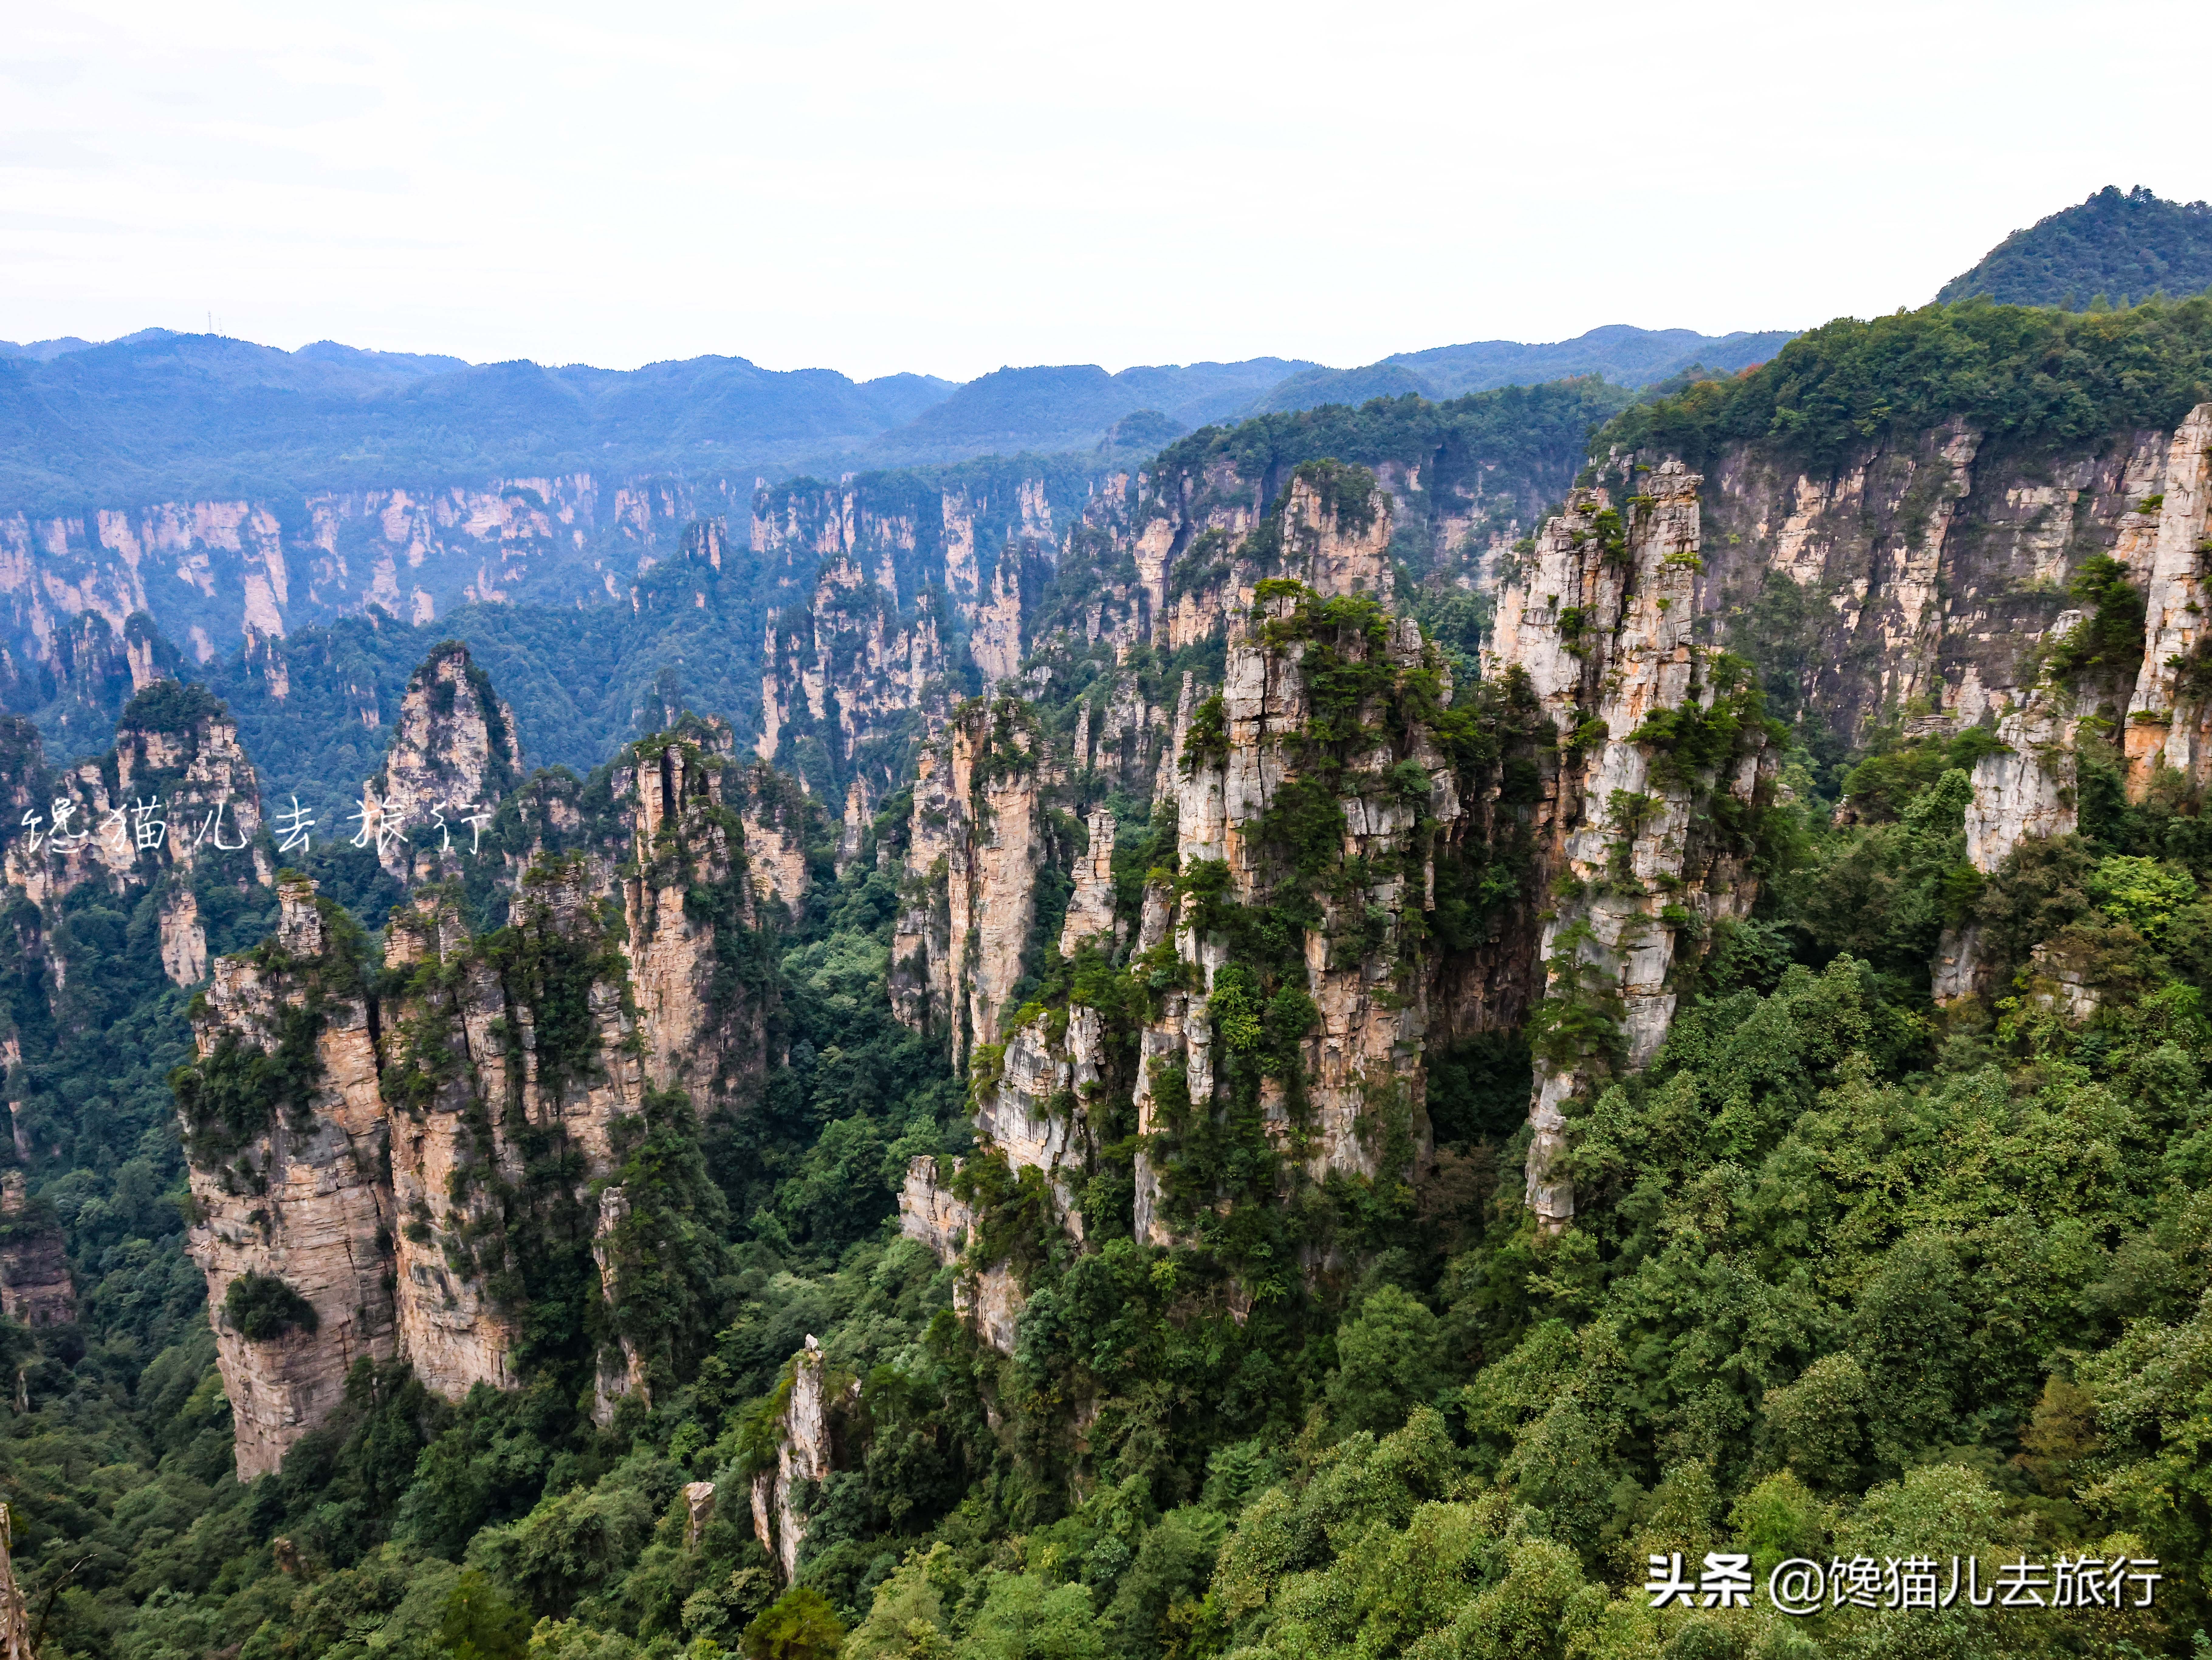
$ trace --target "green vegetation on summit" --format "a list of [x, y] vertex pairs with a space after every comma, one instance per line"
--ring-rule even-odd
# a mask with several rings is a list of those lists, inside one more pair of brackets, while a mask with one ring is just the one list
[[2140, 185], [2124, 193], [2109, 185], [2078, 204], [2013, 233], [1969, 271], [1947, 283], [1936, 298], [1944, 303], [1980, 295], [2007, 305], [2059, 307], [2077, 311], [2099, 301], [2122, 307], [2160, 295], [2179, 300], [2212, 288], [2212, 204], [2167, 202]]

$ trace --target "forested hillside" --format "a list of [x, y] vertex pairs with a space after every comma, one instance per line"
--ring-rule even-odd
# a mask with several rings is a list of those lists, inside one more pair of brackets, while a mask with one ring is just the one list
[[2124, 193], [2110, 185], [2086, 199], [2006, 238], [1972, 269], [1947, 283], [1936, 297], [1946, 303], [1979, 295], [2006, 304], [2082, 309], [2097, 301], [2123, 307], [2160, 295], [2179, 300], [2212, 287], [2212, 205], [2166, 201], [2140, 185]]
[[[1760, 368], [1635, 405], [1595, 383], [1274, 415], [1201, 431], [1081, 488], [1041, 471], [795, 483], [757, 494], [748, 526], [702, 515], [614, 607], [484, 607], [459, 644], [389, 616], [265, 643], [200, 673], [149, 632], [111, 672], [115, 746], [70, 766], [21, 719], [0, 733], [9, 1110], [0, 1230], [0, 1476], [40, 1660], [702, 1660], [746, 1657], [2201, 1656], [2212, 1445], [2212, 688], [2201, 623], [2212, 517], [2212, 301], [2077, 315], [1976, 302], [1813, 331]], [[1900, 1589], [1920, 1557], [1938, 1577], [2043, 1564], [2045, 1604], [1914, 1606]], [[1650, 1605], [1651, 1562], [1746, 1557], [1749, 1606]], [[1864, 1598], [1778, 1613], [1767, 1574], [1786, 1559], [1869, 1566]], [[2118, 1572], [2119, 1598], [2049, 1607], [2055, 1564]]]

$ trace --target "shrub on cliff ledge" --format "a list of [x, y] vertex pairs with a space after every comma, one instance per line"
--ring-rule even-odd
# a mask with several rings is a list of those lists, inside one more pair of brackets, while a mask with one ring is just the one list
[[313, 1333], [319, 1328], [319, 1317], [312, 1304], [279, 1277], [248, 1272], [232, 1280], [224, 1296], [223, 1312], [227, 1323], [250, 1342], [271, 1341], [295, 1329]]

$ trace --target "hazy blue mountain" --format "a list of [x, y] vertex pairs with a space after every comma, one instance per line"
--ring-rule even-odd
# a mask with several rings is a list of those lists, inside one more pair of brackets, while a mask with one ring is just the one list
[[325, 339], [291, 353], [226, 337], [153, 329], [96, 345], [71, 338], [0, 347], [0, 509], [40, 515], [168, 500], [247, 497], [278, 504], [320, 490], [469, 483], [586, 471], [619, 477], [661, 473], [705, 481], [947, 463], [987, 455], [1133, 448], [1116, 424], [1144, 413], [1142, 444], [1237, 417], [1418, 392], [1435, 398], [1590, 374], [1635, 388], [1697, 362], [1723, 371], [1763, 359], [1790, 336], [1782, 332], [1715, 336], [1613, 325], [1553, 345], [1489, 342], [1404, 353], [1354, 370], [1283, 358], [1131, 368], [1113, 374], [1093, 364], [1006, 368], [963, 385], [912, 373], [858, 382], [832, 369], [769, 370], [740, 357], [708, 356], [622, 371], [526, 362], [471, 364], [447, 356], [376, 351]]
[[240, 495], [281, 496], [317, 489], [465, 481], [585, 468], [693, 473], [775, 467], [828, 448], [847, 450], [912, 418], [951, 390], [951, 382], [908, 374], [860, 384], [832, 370], [769, 371], [736, 357], [704, 357], [621, 372], [520, 362], [473, 366], [434, 357], [370, 352], [326, 342], [294, 354], [218, 337], [152, 332], [41, 359], [0, 357], [0, 506], [33, 512], [80, 509], [83, 504]]
[[88, 349], [94, 343], [72, 336], [21, 344], [0, 340], [0, 358], [21, 358], [37, 362], [46, 362], [69, 352]]
[[1731, 371], [1767, 360], [1796, 334], [1794, 331], [1738, 331], [1714, 337], [1685, 329], [1649, 330], [1619, 324], [1600, 326], [1571, 340], [1544, 344], [1488, 341], [1400, 353], [1381, 361], [1410, 368], [1441, 398], [1511, 384], [1531, 384], [1595, 373], [1616, 384], [1634, 387], [1651, 384], [1694, 362], [1716, 370]]
[[1320, 368], [1304, 361], [1264, 357], [1238, 362], [1135, 367], [1112, 375], [1097, 365], [1006, 368], [969, 381], [903, 427], [869, 446], [869, 459], [877, 465], [940, 462], [980, 453], [1088, 449], [1098, 444], [1121, 417], [1141, 411], [1158, 411], [1183, 431], [1234, 416], [1286, 377]]
[[2075, 204], [2011, 234], [1972, 268], [1945, 284], [1936, 298], [1944, 303], [1983, 295], [2001, 303], [2082, 308], [2100, 295], [2118, 305], [2146, 300], [2158, 292], [2179, 299], [2212, 287], [2212, 204], [2168, 202], [2140, 185], [2124, 194], [2110, 185]]
[[291, 356], [313, 361], [352, 366], [397, 380], [411, 380], [470, 367], [465, 359], [443, 355], [391, 352], [359, 348], [325, 339], [300, 348]]

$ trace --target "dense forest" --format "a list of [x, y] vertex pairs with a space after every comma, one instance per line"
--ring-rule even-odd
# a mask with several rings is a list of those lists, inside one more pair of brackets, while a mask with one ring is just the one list
[[1945, 284], [1936, 298], [1945, 303], [1980, 295], [2009, 306], [2057, 306], [2075, 310], [2139, 303], [2155, 296], [2181, 299], [2212, 288], [2212, 207], [2203, 202], [2179, 203], [2162, 199], [2141, 185], [2125, 192], [2110, 185], [2085, 199], [2008, 236], [1970, 270]]
[[[2172, 780], [2130, 796], [2119, 717], [2095, 702], [2142, 599], [2108, 559], [2075, 592], [2087, 618], [2051, 668], [2088, 698], [2075, 831], [2025, 842], [1990, 874], [1967, 861], [1966, 818], [1991, 729], [1828, 732], [1764, 700], [1795, 672], [1787, 640], [1738, 620], [1724, 716], [1653, 737], [1683, 767], [1765, 744], [1775, 788], [1729, 830], [1759, 880], [1756, 909], [1701, 941], [1663, 1048], [1568, 1108], [1573, 1224], [1542, 1229], [1524, 1199], [1534, 1048], [1569, 1037], [1618, 1048], [1603, 1007], [1547, 1005], [1530, 1025], [1428, 1055], [1429, 1158], [1307, 1191], [1266, 1161], [1249, 1124], [1176, 1124], [1153, 1140], [1189, 1227], [1171, 1247], [1140, 1238], [1127, 1174], [1144, 1140], [1125, 1100], [1070, 1238], [1038, 1180], [979, 1152], [970, 1111], [995, 1053], [956, 1071], [939, 1037], [889, 1018], [908, 800], [884, 801], [854, 849], [829, 813], [793, 807], [811, 880], [803, 903], [747, 929], [740, 974], [765, 1015], [773, 1065], [700, 1115], [656, 1096], [617, 1148], [634, 1215], [621, 1307], [603, 1306], [585, 1237], [552, 1225], [517, 1250], [532, 1311], [515, 1388], [441, 1400], [399, 1362], [356, 1365], [341, 1408], [262, 1479], [240, 1483], [202, 1278], [180, 1246], [191, 1215], [176, 1091], [202, 1134], [232, 1075], [192, 1052], [184, 990], [161, 974], [155, 901], [76, 890], [66, 984], [10, 958], [9, 1084], [33, 1206], [9, 1226], [65, 1228], [80, 1317], [37, 1331], [0, 1322], [15, 1386], [0, 1407], [0, 1476], [40, 1660], [640, 1660], [1291, 1657], [2203, 1656], [2212, 1481], [2212, 828]], [[1705, 461], [1732, 439], [1769, 438], [1829, 470], [1872, 434], [1966, 418], [2022, 448], [2172, 424], [2208, 393], [2212, 301], [2101, 315], [1967, 304], [1814, 331], [1744, 377], [1699, 382], [1619, 413], [1507, 394], [1457, 411], [1407, 398], [1204, 430], [1180, 443], [1181, 465], [1227, 458], [1249, 477], [1360, 449], [1402, 425], [1522, 421], [1532, 453], [1584, 413], [1593, 463], [1633, 451]], [[1746, 1554], [1756, 1585], [1783, 1560], [2160, 1562], [2154, 1607], [1971, 1608], [1652, 1608], [1643, 1588], [1653, 1555]], [[1405, 571], [1438, 654], [1399, 692], [1510, 818], [1558, 756], [1533, 723], [1525, 684], [1473, 675], [1484, 611]], [[1252, 1116], [1311, 1012], [1288, 983], [1319, 911], [1243, 912], [1218, 901], [1234, 958], [1200, 1001]], [[936, 1253], [899, 1231], [896, 1195], [914, 1158], [937, 1156], [980, 1219], [976, 1258], [1014, 1264], [1027, 1293], [1010, 1353], [983, 1343]], [[810, 1337], [835, 1388], [836, 1471], [803, 1494], [811, 1519], [789, 1584], [746, 1513]], [[1158, 950], [1058, 949], [1065, 884], [1042, 898], [1019, 1005], [1121, 1019], [1154, 1006], [1177, 970]], [[1340, 727], [1311, 733], [1314, 775], [1344, 766], [1382, 614], [1364, 598], [1272, 622]], [[396, 884], [358, 848], [314, 861], [344, 973], [397, 996], [426, 970], [383, 965]], [[1112, 792], [1114, 909], [1133, 923], [1152, 890], [1208, 902], [1219, 870], [1177, 867], [1172, 804]], [[619, 691], [591, 729], [647, 758], [696, 737], [701, 686], [592, 664]], [[1164, 698], [1185, 671], [1220, 672], [1203, 647], [1116, 664], [1105, 645], [1008, 719], [1065, 732], [1119, 666]], [[573, 802], [580, 848], [607, 812], [613, 763], [539, 774], [503, 806], [495, 839], [520, 861], [546, 841], [532, 801]], [[1528, 870], [1526, 844], [1504, 831], [1452, 874], [1436, 927], [1478, 939]], [[454, 891], [489, 960], [557, 980], [495, 885]], [[611, 1320], [656, 1370], [652, 1396], [595, 1416], [591, 1353]], [[1975, 928], [2000, 994], [1937, 1006], [1929, 969], [1947, 934]], [[204, 886], [210, 950], [248, 951], [274, 926], [273, 898]], [[399, 646], [367, 623], [325, 637], [348, 672], [404, 678]], [[1343, 877], [1343, 854], [1289, 810], [1275, 827], [1318, 894]], [[281, 1333], [297, 1311], [240, 1281], [224, 1317]], [[2084, 1011], [2036, 976], [2056, 952], [2096, 988]], [[516, 620], [512, 649], [549, 661], [538, 617]], [[1073, 613], [1097, 572], [1057, 578]]]

